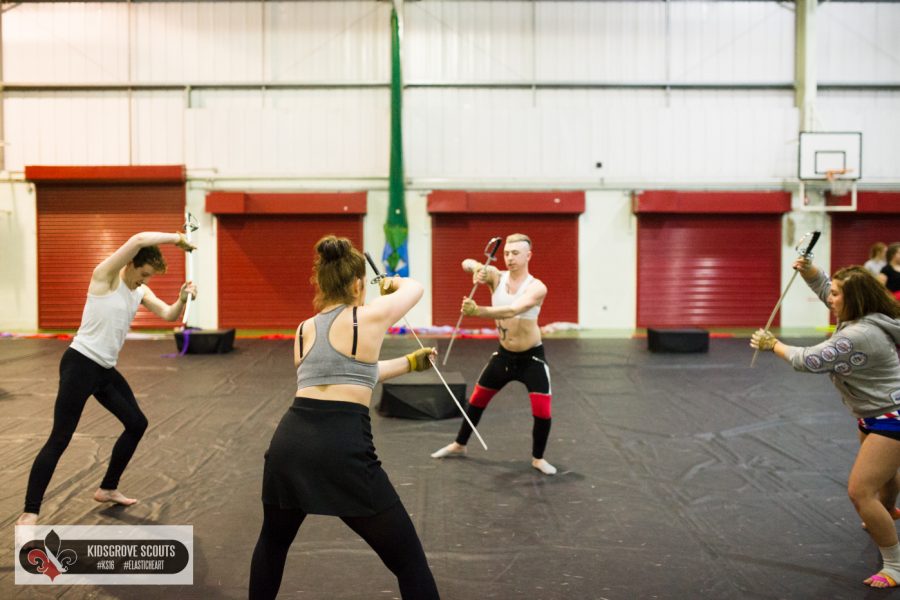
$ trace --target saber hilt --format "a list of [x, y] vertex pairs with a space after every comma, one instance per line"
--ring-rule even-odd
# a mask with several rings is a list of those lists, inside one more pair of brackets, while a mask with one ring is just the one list
[[[802, 256], [808, 259], [813, 257], [812, 249], [816, 244], [821, 235], [821, 231], [815, 230], [817, 231], [807, 232], [794, 249]], [[807, 238], [811, 239], [804, 249], [800, 247]]]
[[[485, 248], [485, 253], [487, 259], [483, 268], [487, 268], [494, 259], [502, 241], [501, 237], [493, 237], [488, 243]], [[452, 347], [464, 316], [461, 311], [457, 322], [451, 335], [450, 341], [442, 362], [442, 365], [446, 366]], [[471, 299], [476, 291], [479, 284], [476, 281], [466, 299]]]
[[378, 284], [386, 278], [386, 275], [380, 271], [377, 265], [367, 250], [364, 254], [368, 262], [375, 273], [376, 277], [371, 280], [371, 284]]
[[[487, 445], [455, 395], [451, 389], [435, 363], [432, 357], [428, 356], [429, 361], [464, 418], [470, 426], [484, 449], [487, 450]], [[380, 271], [368, 251], [363, 253], [376, 275], [375, 281], [381, 281], [385, 277]], [[405, 315], [403, 321], [418, 343], [421, 349], [426, 349], [410, 324]]]

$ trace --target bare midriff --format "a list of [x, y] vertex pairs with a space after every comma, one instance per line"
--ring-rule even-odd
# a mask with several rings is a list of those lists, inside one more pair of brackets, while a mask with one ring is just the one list
[[541, 334], [540, 329], [536, 320], [513, 317], [496, 321], [500, 343], [504, 349], [514, 352], [520, 352], [528, 350], [540, 344], [541, 342]]
[[369, 407], [372, 394], [372, 389], [366, 386], [351, 384], [328, 384], [305, 387], [301, 389], [297, 389], [296, 396], [320, 400], [352, 402], [357, 403]]

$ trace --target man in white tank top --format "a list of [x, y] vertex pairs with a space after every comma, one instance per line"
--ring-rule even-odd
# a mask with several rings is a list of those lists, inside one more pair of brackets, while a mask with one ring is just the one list
[[[512, 234], [507, 237], [504, 249], [504, 258], [508, 270], [502, 272], [492, 266], [486, 266], [473, 259], [465, 259], [462, 264], [464, 270], [473, 274], [473, 281], [488, 285], [492, 293], [492, 307], [478, 306], [472, 299], [463, 299], [462, 312], [467, 315], [495, 319], [498, 331], [500, 346], [483, 370], [470, 398], [467, 414], [476, 426], [489, 402], [498, 391], [510, 381], [521, 381], [528, 390], [534, 420], [532, 466], [546, 475], [554, 475], [558, 470], [543, 458], [551, 423], [551, 401], [552, 395], [549, 369], [544, 357], [541, 334], [537, 319], [547, 292], [546, 285], [529, 274], [529, 263], [532, 256], [532, 241], [525, 234]], [[433, 459], [464, 455], [472, 427], [463, 421], [456, 441], [432, 454]]]
[[141, 303], [154, 314], [168, 321], [174, 321], [179, 318], [189, 296], [196, 297], [196, 288], [192, 282], [184, 282], [173, 305], [163, 302], [145, 284], [153, 275], [165, 273], [166, 265], [157, 245], [173, 244], [187, 252], [195, 249], [181, 233], [144, 232], [133, 236], [113, 254], [101, 262], [93, 271], [80, 327], [71, 345], [63, 355], [60, 365], [60, 384], [54, 408], [54, 423], [49, 438], [36, 457], [30, 473], [24, 511], [16, 523], [20, 525], [36, 524], [44, 494], [59, 460], [71, 439], [88, 398], [92, 395], [124, 425], [125, 429], [114, 446], [107, 473], [94, 495], [95, 501], [131, 505], [138, 501], [118, 492], [118, 482], [147, 426], [147, 422], [128, 384], [115, 367], [130, 324]]

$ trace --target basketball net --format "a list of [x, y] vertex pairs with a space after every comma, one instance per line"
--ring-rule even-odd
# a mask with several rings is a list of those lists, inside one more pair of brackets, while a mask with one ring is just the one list
[[839, 175], [847, 174], [850, 170], [844, 169], [838, 170], [830, 170], [826, 172], [826, 179], [828, 183], [831, 196], [845, 196], [852, 190], [853, 180], [849, 178], [840, 178]]

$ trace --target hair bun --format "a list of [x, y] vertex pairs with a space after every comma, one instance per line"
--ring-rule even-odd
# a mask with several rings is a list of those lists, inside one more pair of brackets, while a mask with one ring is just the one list
[[334, 236], [327, 236], [320, 241], [316, 249], [318, 253], [324, 262], [336, 261], [346, 257], [351, 253], [351, 246], [348, 240], [344, 239], [340, 239]]

